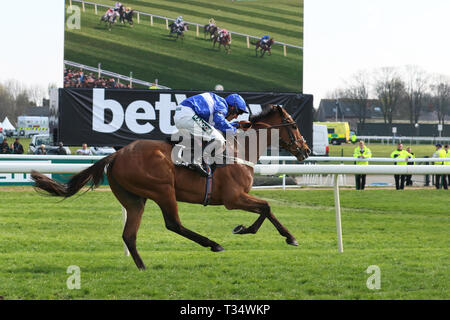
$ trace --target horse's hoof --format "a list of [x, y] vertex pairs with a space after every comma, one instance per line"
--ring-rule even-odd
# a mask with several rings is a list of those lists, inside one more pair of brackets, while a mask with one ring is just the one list
[[216, 252], [222, 252], [226, 250], [221, 246], [217, 244], [216, 246], [212, 247], [211, 246], [211, 251]]
[[241, 225], [239, 225], [235, 227], [232, 232], [234, 234], [242, 234], [245, 229], [246, 229], [245, 226]]
[[292, 238], [294, 239], [286, 239], [286, 243], [290, 245], [296, 246], [300, 245], [299, 244], [296, 239]]
[[145, 271], [146, 270], [146, 266], [143, 264], [141, 264], [137, 266], [140, 272], [141, 271]]

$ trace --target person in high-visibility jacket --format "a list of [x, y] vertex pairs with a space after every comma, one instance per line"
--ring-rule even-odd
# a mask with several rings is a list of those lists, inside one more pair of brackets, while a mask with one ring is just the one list
[[[436, 189], [441, 189], [441, 185], [444, 189], [448, 189], [447, 178], [448, 177], [444, 174], [436, 174], [435, 177], [435, 183]], [[433, 158], [446, 158], [446, 151], [443, 149], [441, 144], [436, 144], [436, 151], [433, 155]], [[435, 165], [444, 165], [444, 161], [435, 161]], [[441, 184], [441, 179], [442, 180], [442, 186]]]
[[[366, 146], [365, 145], [364, 141], [360, 140], [362, 141], [359, 141], [359, 146], [354, 149], [354, 152], [353, 157], [361, 159], [365, 159], [370, 158], [372, 157], [372, 153], [370, 149]], [[359, 175], [355, 175], [355, 180], [356, 190], [364, 190], [366, 181], [366, 176], [365, 174], [361, 174]], [[357, 166], [358, 165], [368, 165], [368, 161], [356, 161]]]
[[[405, 150], [403, 150], [403, 144], [399, 143], [396, 150], [393, 151], [390, 156], [392, 158], [396, 158], [401, 159], [404, 161], [395, 162], [395, 165], [407, 165], [409, 158], [412, 155]], [[394, 178], [397, 190], [401, 190], [404, 189], [405, 182], [406, 178], [406, 175], [394, 175]]]
[[[450, 158], [450, 153], [449, 146], [447, 143], [444, 147], [444, 149], [446, 152], [446, 158]], [[450, 184], [450, 174], [448, 174], [447, 177], [447, 183]], [[450, 165], [450, 161], [445, 161], [444, 164], [446, 165]]]
[[[406, 179], [405, 182], [406, 186], [412, 186], [413, 184], [412, 179], [412, 175], [406, 175]], [[410, 154], [409, 158], [411, 159], [413, 159], [415, 158], [415, 154], [412, 151], [411, 147], [409, 147], [405, 150]], [[408, 165], [413, 165], [416, 163], [412, 162], [408, 162]]]

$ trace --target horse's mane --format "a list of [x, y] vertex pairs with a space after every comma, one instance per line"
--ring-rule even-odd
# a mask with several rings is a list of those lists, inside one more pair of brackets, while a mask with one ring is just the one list
[[263, 105], [262, 107], [262, 111], [259, 113], [255, 115], [253, 115], [249, 117], [249, 121], [253, 124], [260, 122], [266, 118], [277, 112], [278, 112], [278, 110], [275, 105], [268, 104], [270, 105]]

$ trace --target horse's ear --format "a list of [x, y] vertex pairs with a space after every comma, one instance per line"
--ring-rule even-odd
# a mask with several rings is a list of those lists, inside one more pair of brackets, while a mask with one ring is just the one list
[[277, 109], [280, 114], [281, 115], [285, 114], [284, 113], [282, 106], [278, 105], [273, 106]]

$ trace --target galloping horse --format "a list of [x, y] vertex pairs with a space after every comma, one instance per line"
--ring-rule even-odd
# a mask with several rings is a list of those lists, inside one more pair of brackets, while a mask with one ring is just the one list
[[268, 55], [271, 55], [271, 47], [273, 44], [275, 39], [271, 38], [267, 41], [267, 43], [261, 42], [261, 40], [259, 40], [254, 44], [256, 45], [255, 52], [256, 56], [258, 56], [258, 49], [260, 49], [260, 56], [263, 57], [266, 51], [268, 51]]
[[184, 32], [188, 30], [188, 25], [184, 23], [180, 24], [175, 24], [177, 23], [173, 22], [169, 25], [170, 30], [169, 34], [171, 37], [172, 33], [176, 33], [177, 35], [176, 40], [180, 37], [183, 41], [184, 37]]
[[124, 10], [123, 5], [119, 8], [119, 11], [120, 19], [119, 19], [121, 23], [124, 23], [126, 19], [130, 25], [131, 26], [133, 26], [133, 17], [134, 9], [128, 11]]
[[115, 22], [117, 18], [118, 16], [119, 18], [119, 13], [117, 11], [113, 11], [115, 12], [110, 16], [108, 16], [108, 13], [106, 13], [101, 17], [100, 22], [105, 22], [105, 24], [109, 24], [109, 28], [108, 28], [111, 32], [111, 28], [112, 26]]
[[231, 53], [231, 36], [229, 32], [228, 32], [224, 35], [222, 37], [220, 32], [218, 33], [216, 33], [213, 38], [213, 47], [214, 49], [215, 45], [217, 41], [219, 43], [218, 48], [220, 51], [220, 46], [223, 45], [227, 54]]
[[209, 40], [212, 40], [213, 38], [216, 34], [218, 30], [218, 27], [215, 25], [206, 24], [204, 27], [204, 37], [206, 38], [208, 34], [209, 36]]
[[[203, 203], [205, 193], [206, 179], [185, 168], [175, 166], [171, 158], [172, 145], [164, 141], [146, 140], [138, 140], [100, 160], [90, 167], [72, 177], [68, 183], [61, 184], [36, 171], [32, 172], [32, 178], [35, 182], [35, 187], [46, 191], [52, 195], [66, 198], [74, 195], [90, 181], [92, 190], [101, 183], [105, 169], [111, 190], [127, 212], [127, 218], [122, 237], [138, 269], [145, 269], [145, 265], [137, 251], [136, 243], [137, 234], [147, 199], [155, 201], [162, 211], [166, 228], [216, 252], [224, 251], [223, 247], [217, 243], [184, 227], [179, 218], [177, 201], [199, 204]], [[271, 222], [282, 236], [286, 238], [287, 244], [297, 246], [297, 240], [276, 218], [267, 202], [249, 194], [253, 182], [254, 168], [246, 162], [238, 162], [216, 167], [213, 183], [210, 205], [224, 205], [228, 210], [239, 209], [255, 213], [260, 215], [250, 227], [240, 225], [234, 228], [233, 234], [255, 234], [266, 218]], [[270, 105], [258, 115], [251, 117], [249, 123], [256, 133], [256, 155], [249, 155], [249, 146], [245, 145], [245, 160], [249, 160], [250, 156], [258, 158], [267, 151], [262, 149], [264, 138], [267, 146], [271, 145], [272, 130], [278, 130], [279, 145], [301, 161], [307, 158], [310, 151], [294, 120], [281, 106]], [[239, 144], [234, 149], [238, 155]]]

